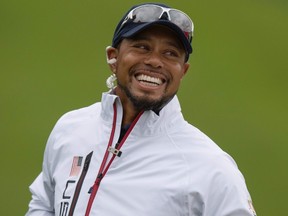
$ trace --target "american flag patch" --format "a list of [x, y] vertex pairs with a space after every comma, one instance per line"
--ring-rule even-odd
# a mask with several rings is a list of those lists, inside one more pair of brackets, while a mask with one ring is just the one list
[[80, 172], [83, 159], [83, 157], [79, 156], [74, 156], [72, 165], [70, 173], [69, 177], [70, 176], [78, 176]]

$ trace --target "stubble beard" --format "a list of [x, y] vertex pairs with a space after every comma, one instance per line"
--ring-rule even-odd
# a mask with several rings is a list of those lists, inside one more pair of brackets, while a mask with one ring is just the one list
[[157, 100], [158, 99], [151, 99], [150, 100], [148, 92], [146, 95], [142, 96], [138, 96], [134, 94], [133, 93], [127, 86], [123, 85], [118, 81], [117, 80], [117, 84], [119, 88], [123, 91], [132, 103], [137, 110], [152, 110], [158, 113], [176, 94], [178, 92], [176, 92], [173, 94], [169, 95], [165, 95], [165, 91], [163, 94], [163, 97]]

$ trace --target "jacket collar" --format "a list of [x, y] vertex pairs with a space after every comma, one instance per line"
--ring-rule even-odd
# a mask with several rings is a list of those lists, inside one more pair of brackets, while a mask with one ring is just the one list
[[[162, 108], [158, 115], [154, 111], [150, 110], [144, 112], [138, 122], [137, 125], [141, 127], [142, 134], [152, 134], [153, 132], [166, 130], [168, 128], [174, 126], [176, 121], [183, 118], [179, 101], [177, 96], [173, 96], [175, 97], [166, 105]], [[117, 105], [117, 124], [121, 124], [123, 113], [122, 105], [119, 96], [115, 95], [110, 91], [102, 94], [101, 107], [101, 115], [102, 119], [108, 123], [112, 123], [113, 115], [114, 115], [113, 110], [113, 105], [115, 101]]]

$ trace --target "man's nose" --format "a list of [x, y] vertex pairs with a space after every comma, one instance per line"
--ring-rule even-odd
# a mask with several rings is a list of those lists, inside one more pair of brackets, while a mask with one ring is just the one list
[[147, 65], [149, 65], [155, 68], [162, 68], [163, 66], [162, 57], [161, 59], [161, 54], [155, 51], [150, 52], [146, 57], [145, 56], [144, 63]]

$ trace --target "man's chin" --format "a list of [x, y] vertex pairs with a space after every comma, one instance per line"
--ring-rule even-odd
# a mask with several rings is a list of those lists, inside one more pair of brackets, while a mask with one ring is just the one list
[[137, 110], [153, 110], [158, 112], [159, 111], [172, 99], [174, 95], [170, 96], [164, 96], [158, 99], [156, 98], [151, 98], [147, 96], [138, 96], [131, 94], [128, 97], [134, 106]]
[[130, 91], [126, 86], [122, 86], [122, 85], [118, 83], [118, 85], [124, 92], [128, 98], [132, 103], [137, 110], [150, 110], [159, 111], [173, 98], [176, 93], [172, 95], [161, 95], [157, 97], [153, 97], [151, 94], [147, 93], [146, 94], [141, 93], [139, 94], [135, 93], [135, 94]]

